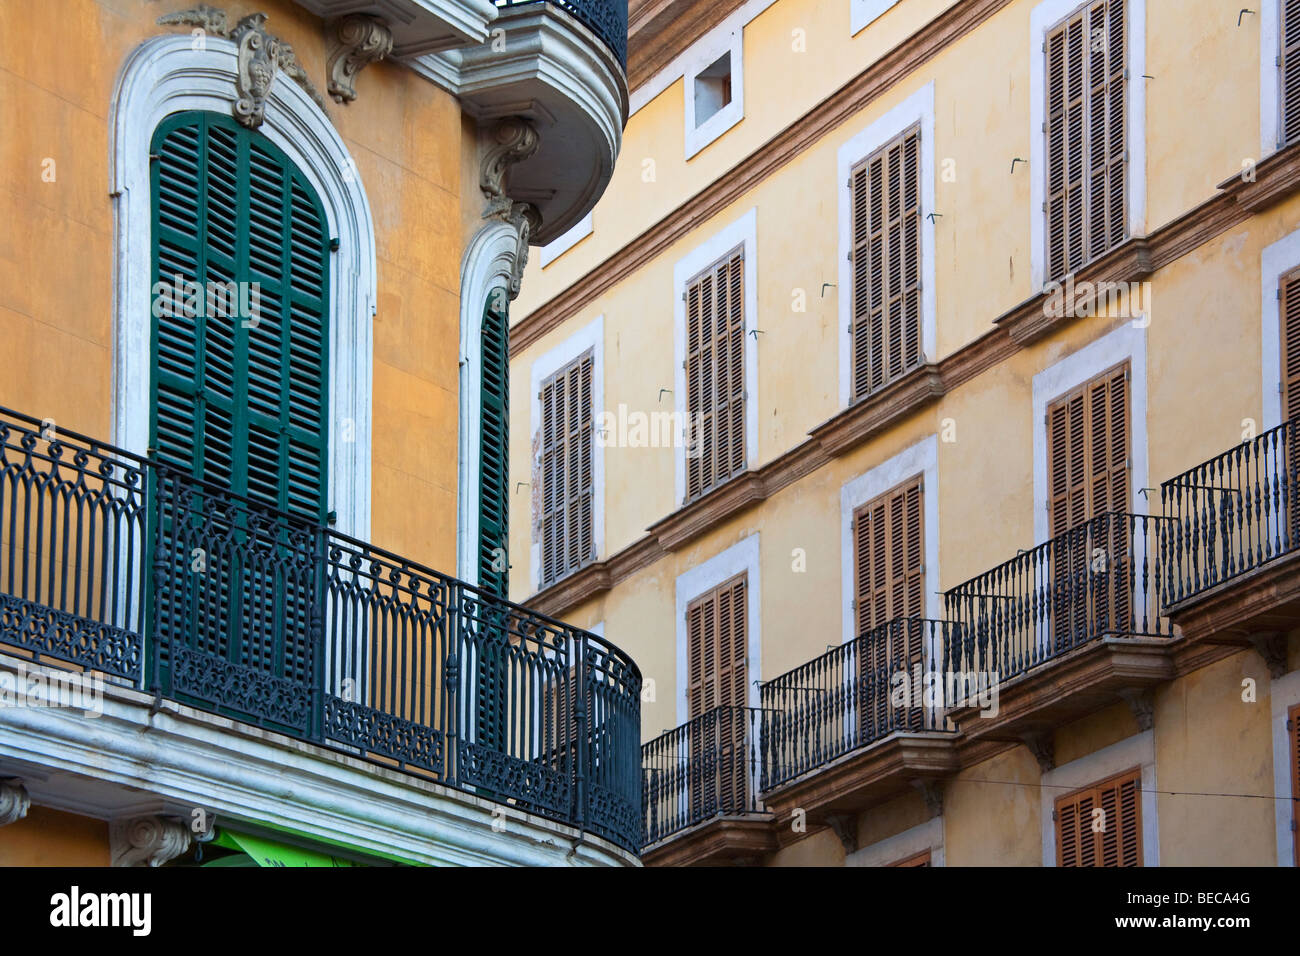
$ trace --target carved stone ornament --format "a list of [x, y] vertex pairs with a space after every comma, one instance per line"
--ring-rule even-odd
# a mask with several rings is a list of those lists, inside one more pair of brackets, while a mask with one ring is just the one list
[[1041, 772], [1046, 773], [1056, 768], [1055, 757], [1054, 739], [1051, 733], [1034, 733], [1024, 735], [1022, 739], [1026, 746], [1035, 757], [1040, 766]]
[[1145, 731], [1152, 730], [1154, 725], [1154, 692], [1149, 689], [1126, 689], [1120, 691], [1120, 696], [1128, 703], [1135, 718], [1139, 731]]
[[483, 159], [480, 185], [486, 199], [483, 215], [484, 219], [498, 219], [514, 227], [518, 237], [518, 244], [509, 285], [509, 295], [512, 300], [519, 294], [522, 274], [528, 258], [529, 237], [541, 222], [539, 211], [532, 204], [512, 201], [507, 192], [506, 181], [509, 167], [526, 159], [536, 151], [540, 136], [528, 121], [518, 116], [501, 120], [493, 130], [491, 142]]
[[156, 816], [147, 816], [125, 821], [114, 821], [110, 828], [110, 841], [113, 867], [159, 866], [183, 854], [190, 846], [191, 834], [188, 828], [179, 822]]
[[374, 17], [358, 14], [341, 17], [334, 25], [336, 41], [329, 60], [327, 89], [332, 98], [339, 103], [351, 102], [356, 99], [355, 78], [365, 66], [383, 59], [391, 53], [393, 45], [392, 33], [383, 21]]
[[922, 796], [928, 813], [931, 819], [941, 816], [943, 812], [943, 785], [941, 781], [931, 780], [913, 780], [913, 784]]
[[[239, 20], [232, 29], [225, 11], [203, 4], [193, 9], [171, 13], [158, 18], [158, 25], [182, 25], [194, 27], [199, 31], [232, 41], [237, 45], [236, 98], [232, 113], [242, 125], [254, 129], [261, 125], [264, 119], [266, 100], [277, 72], [281, 71], [305, 90], [321, 109], [326, 109], [324, 101], [297, 60], [291, 44], [265, 31], [266, 13], [253, 13]], [[202, 34], [198, 34], [195, 43], [202, 43]]]
[[30, 804], [30, 797], [19, 779], [0, 780], [0, 826], [8, 825], [24, 818], [27, 814]]

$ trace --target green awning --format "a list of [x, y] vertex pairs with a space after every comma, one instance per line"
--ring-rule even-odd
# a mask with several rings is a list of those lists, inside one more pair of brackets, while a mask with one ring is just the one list
[[[254, 865], [265, 867], [323, 867], [334, 868], [358, 866], [362, 865], [348, 859], [333, 856], [317, 851], [280, 843], [263, 838], [218, 827], [211, 844], [246, 853]], [[225, 862], [239, 858], [227, 857], [207, 865], [237, 866], [241, 863]]]

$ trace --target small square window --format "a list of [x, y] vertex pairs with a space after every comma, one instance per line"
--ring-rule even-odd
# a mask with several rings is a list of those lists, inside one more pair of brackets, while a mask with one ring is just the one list
[[699, 127], [732, 102], [732, 76], [731, 55], [729, 51], [696, 75], [694, 85], [695, 113], [695, 126]]

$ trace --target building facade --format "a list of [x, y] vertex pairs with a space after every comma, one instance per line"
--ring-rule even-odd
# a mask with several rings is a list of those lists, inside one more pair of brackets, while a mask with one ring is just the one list
[[586, 216], [611, 179], [627, 116], [626, 7], [616, 2], [236, 0], [220, 5], [144, 0], [82, 0], [64, 4], [0, 4], [3, 239], [0, 243], [0, 334], [10, 347], [0, 391], [0, 864], [139, 865], [634, 864], [639, 846], [639, 673], [633, 661], [600, 636], [508, 603], [507, 321], [531, 244], [547, 244]]
[[1248, 11], [1202, 0], [753, 0], [712, 3], [630, 4], [630, 118], [612, 184], [590, 215], [531, 261], [511, 325], [511, 470], [530, 484], [511, 488], [512, 595], [531, 606], [618, 637], [643, 669], [643, 862], [652, 865], [1295, 865], [1300, 733], [1296, 417], [1300, 248], [1300, 88], [1293, 68], [1300, 5], [1269, 0]]

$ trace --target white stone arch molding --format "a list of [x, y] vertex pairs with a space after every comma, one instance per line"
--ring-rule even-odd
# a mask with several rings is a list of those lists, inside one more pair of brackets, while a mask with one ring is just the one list
[[480, 458], [481, 422], [479, 412], [482, 381], [482, 317], [487, 298], [496, 289], [508, 297], [519, 246], [519, 234], [514, 226], [499, 220], [489, 220], [470, 241], [463, 258], [460, 277], [459, 442], [457, 538], [458, 577], [472, 585], [478, 585], [477, 543], [479, 530], [477, 502], [480, 477]]
[[[338, 531], [366, 540], [370, 532], [372, 377], [372, 331], [377, 293], [375, 233], [368, 202], [353, 160], [330, 120], [297, 83], [278, 72], [266, 99], [264, 123], [257, 129], [289, 157], [315, 189], [325, 212], [330, 236], [339, 243], [332, 257], [329, 290], [329, 379], [328, 492]], [[163, 35], [144, 42], [127, 57], [115, 86], [110, 127], [110, 170], [115, 219], [113, 442], [130, 450], [142, 453], [148, 444], [151, 282], [151, 201], [149, 147], [155, 129], [166, 116], [195, 109], [230, 115], [236, 98], [237, 45], [221, 37], [205, 36], [203, 49], [194, 49], [191, 35]]]

